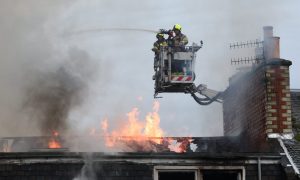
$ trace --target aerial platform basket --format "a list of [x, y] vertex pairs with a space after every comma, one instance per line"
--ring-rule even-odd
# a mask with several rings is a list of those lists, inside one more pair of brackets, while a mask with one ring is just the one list
[[202, 41], [200, 46], [194, 43], [192, 46], [178, 47], [161, 47], [159, 55], [155, 59], [154, 65], [155, 73], [153, 78], [155, 81], [155, 91], [154, 98], [160, 93], [165, 93], [174, 92], [179, 93], [184, 92], [182, 93], [187, 93], [189, 88], [192, 86], [195, 79], [195, 69], [196, 53], [203, 45]]

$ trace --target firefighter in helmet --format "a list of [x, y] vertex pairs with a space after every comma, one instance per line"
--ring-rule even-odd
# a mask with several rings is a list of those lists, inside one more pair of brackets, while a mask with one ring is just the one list
[[175, 49], [179, 50], [183, 50], [186, 44], [187, 46], [188, 42], [188, 39], [186, 35], [185, 35], [181, 32], [182, 28], [181, 25], [177, 24], [175, 24], [173, 28], [173, 30], [175, 34], [175, 35], [172, 40], [172, 44], [175, 48]]
[[165, 39], [163, 34], [161, 33], [157, 33], [156, 38], [158, 39], [156, 40], [158, 41], [154, 42], [152, 50], [153, 51], [155, 52], [155, 55], [158, 55], [160, 51], [160, 48], [164, 46], [167, 46], [167, 43]]
[[164, 39], [164, 34], [160, 33], [156, 33], [158, 34], [156, 36], [157, 40], [158, 41], [154, 42], [152, 50], [155, 54], [154, 63], [154, 68], [156, 71], [158, 64], [158, 60], [160, 51], [162, 47], [166, 47], [167, 46], [167, 42], [165, 38]]

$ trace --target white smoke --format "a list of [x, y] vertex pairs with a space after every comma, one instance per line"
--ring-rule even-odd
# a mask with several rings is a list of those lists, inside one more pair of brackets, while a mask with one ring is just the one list
[[93, 160], [92, 154], [87, 154], [86, 156], [85, 154], [84, 161], [85, 161], [83, 166], [79, 174], [74, 178], [72, 179], [75, 180], [95, 180], [97, 179], [96, 175], [96, 171], [98, 172], [102, 170], [100, 169], [95, 170], [95, 168], [93, 164], [94, 161]]

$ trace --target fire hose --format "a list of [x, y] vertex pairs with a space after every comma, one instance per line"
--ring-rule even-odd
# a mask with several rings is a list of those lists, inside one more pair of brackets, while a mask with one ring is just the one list
[[[191, 95], [198, 104], [203, 105], [208, 105], [215, 101], [222, 103], [222, 92], [219, 92], [214, 90], [208, 89], [206, 85], [202, 84], [201, 84], [196, 87], [193, 83], [193, 85], [186, 89], [186, 93], [190, 93]], [[198, 93], [203, 96], [204, 96], [203, 98], [196, 95], [196, 93]]]
[[197, 103], [201, 105], [208, 105], [215, 101], [218, 101], [219, 97], [220, 99], [221, 93], [218, 93], [215, 97], [211, 98], [205, 97], [206, 98], [201, 98], [195, 95], [195, 93], [191, 93], [192, 96]]

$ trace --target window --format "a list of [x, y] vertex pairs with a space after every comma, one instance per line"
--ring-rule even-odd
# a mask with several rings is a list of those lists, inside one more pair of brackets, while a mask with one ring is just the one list
[[198, 167], [188, 166], [156, 166], [154, 169], [154, 180], [195, 180], [199, 180], [199, 172]]
[[201, 172], [203, 180], [241, 180], [241, 171], [237, 170], [202, 170]]
[[167, 172], [161, 171], [163, 172], [158, 172], [158, 179], [161, 180], [196, 180], [195, 177], [195, 172], [191, 171], [185, 171], [177, 172], [179, 171], [171, 172]]
[[243, 166], [156, 166], [154, 169], [154, 180], [171, 180], [169, 179], [176, 180], [245, 180], [245, 170]]

